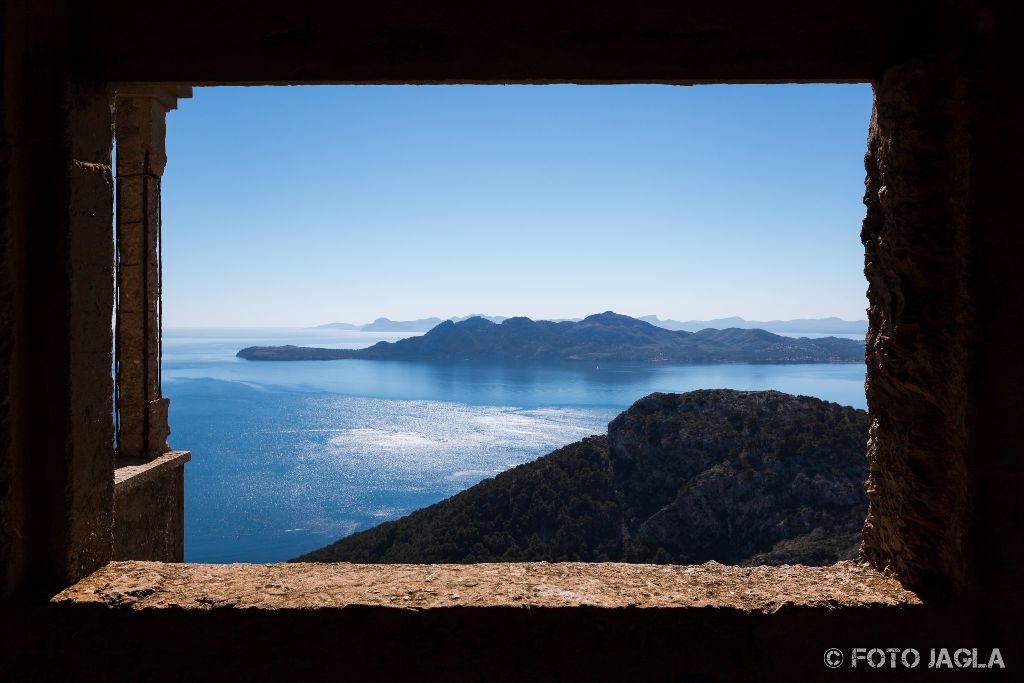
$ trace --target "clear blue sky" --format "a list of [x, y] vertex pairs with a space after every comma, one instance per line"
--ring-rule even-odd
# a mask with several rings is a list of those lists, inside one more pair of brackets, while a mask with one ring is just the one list
[[303, 326], [335, 321], [363, 323], [382, 315], [397, 319], [482, 313], [539, 317], [575, 317], [605, 310], [686, 320], [739, 315], [749, 319], [837, 316], [861, 320], [866, 305], [860, 232], [866, 141], [872, 94], [868, 85], [565, 86], [341, 86], [200, 88], [168, 116], [168, 164], [163, 184], [164, 314], [166, 326]]

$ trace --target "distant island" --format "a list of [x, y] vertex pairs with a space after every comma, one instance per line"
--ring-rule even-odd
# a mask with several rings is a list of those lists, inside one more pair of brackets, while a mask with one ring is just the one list
[[637, 319], [608, 311], [573, 322], [536, 321], [523, 317], [507, 318], [499, 324], [478, 316], [458, 322], [449, 320], [439, 323], [424, 335], [388, 342], [381, 342], [364, 349], [336, 349], [294, 346], [257, 346], [241, 349], [236, 355], [247, 360], [268, 361], [359, 359], [374, 360], [461, 360], [616, 361], [693, 363], [858, 363], [864, 361], [864, 342], [831, 337], [813, 339], [786, 337], [758, 329], [707, 329], [696, 332], [668, 330]]
[[866, 494], [868, 421], [866, 412], [809, 397], [769, 391], [700, 390], [683, 394], [652, 394], [640, 400], [609, 423], [607, 435], [590, 437], [485, 480], [446, 500], [350, 536], [291, 561], [382, 563], [440, 563], [549, 561], [611, 561], [696, 564], [712, 560], [732, 565], [785, 564], [825, 565], [857, 557], [867, 506]]
[[[671, 330], [681, 330], [695, 332], [709, 328], [720, 329], [732, 328], [749, 329], [760, 329], [776, 333], [803, 334], [866, 334], [868, 325], [867, 320], [844, 320], [837, 317], [794, 319], [790, 320], [752, 321], [737, 316], [708, 320], [681, 321], [670, 319], [661, 319], [655, 315], [648, 315], [637, 318], [653, 325]], [[445, 320], [438, 317], [401, 321], [380, 317], [370, 323], [359, 325], [341, 322], [318, 325], [315, 329], [326, 329], [383, 332], [426, 332]], [[447, 318], [456, 323], [475, 317], [481, 317], [495, 323], [502, 323], [508, 317], [482, 314], [471, 314], [466, 316]], [[580, 322], [582, 318], [551, 319], [552, 322]]]

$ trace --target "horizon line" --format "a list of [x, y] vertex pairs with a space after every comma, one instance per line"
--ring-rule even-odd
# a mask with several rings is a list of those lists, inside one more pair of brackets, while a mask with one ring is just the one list
[[[271, 329], [316, 329], [332, 325], [352, 325], [357, 328], [382, 320], [397, 323], [402, 323], [433, 319], [444, 321], [457, 319], [462, 320], [474, 317], [500, 317], [505, 319], [521, 317], [537, 321], [578, 321], [590, 316], [613, 311], [609, 310], [580, 316], [564, 317], [533, 317], [526, 315], [505, 316], [480, 313], [444, 317], [438, 316], [426, 316], [419, 318], [390, 318], [386, 316], [380, 316], [364, 323], [354, 323], [342, 320], [302, 325], [273, 324], [246, 324], [224, 325], [198, 324], [180, 324], [164, 325], [162, 329], [252, 329], [256, 328]], [[691, 323], [738, 319], [748, 323], [789, 323], [797, 321], [812, 321], [835, 320], [845, 323], [868, 323], [868, 318], [847, 319], [837, 315], [818, 316], [818, 317], [805, 316], [793, 318], [774, 318], [759, 320], [736, 315], [730, 315], [699, 319], [697, 318], [683, 319], [668, 317], [664, 318], [656, 314], [646, 314], [642, 316], [619, 314], [639, 320], [650, 315], [663, 322]]]

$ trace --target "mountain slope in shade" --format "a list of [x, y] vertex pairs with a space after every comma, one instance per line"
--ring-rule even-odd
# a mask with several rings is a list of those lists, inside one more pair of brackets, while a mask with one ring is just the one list
[[364, 349], [329, 349], [289, 346], [244, 348], [236, 356], [250, 360], [322, 360], [345, 359], [394, 360], [468, 360], [617, 361], [706, 363], [779, 363], [864, 362], [864, 342], [832, 337], [816, 339], [782, 337], [762, 330], [705, 330], [695, 333], [668, 330], [640, 320], [608, 311], [574, 322], [535, 321], [524, 317], [509, 318], [497, 324], [481, 317], [473, 317], [459, 322], [445, 321], [432, 328], [427, 334], [391, 342], [381, 342]]
[[346, 538], [294, 560], [402, 563], [447, 563], [513, 561], [605, 561], [699, 563], [711, 560], [734, 564], [827, 564], [856, 556], [868, 504], [862, 483], [866, 478], [867, 413], [813, 398], [766, 391], [703, 390], [680, 394], [653, 394], [640, 400], [610, 423], [607, 436], [592, 436], [486, 480], [446, 500]]

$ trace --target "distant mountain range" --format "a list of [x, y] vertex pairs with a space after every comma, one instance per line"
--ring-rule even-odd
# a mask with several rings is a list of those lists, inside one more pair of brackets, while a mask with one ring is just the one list
[[334, 349], [292, 346], [248, 347], [235, 354], [244, 359], [270, 361], [358, 359], [381, 360], [515, 360], [566, 361], [623, 361], [701, 363], [845, 363], [864, 362], [864, 342], [830, 337], [814, 339], [785, 337], [758, 329], [705, 329], [698, 332], [672, 331], [647, 322], [608, 311], [573, 322], [535, 321], [524, 317], [508, 318], [498, 324], [482, 317], [473, 317], [459, 322], [443, 321], [421, 336], [410, 337], [393, 342], [380, 342], [365, 349]]
[[760, 329], [777, 333], [836, 334], [867, 334], [868, 320], [849, 321], [834, 317], [807, 319], [761, 321], [748, 321], [740, 317], [732, 317], [701, 321], [687, 321], [683, 322], [669, 319], [663, 320], [653, 315], [649, 315], [638, 318], [665, 329], [690, 331], [694, 332], [709, 328], [721, 328]]
[[[681, 330], [694, 332], [710, 328], [719, 329], [735, 328], [746, 329], [760, 329], [776, 333], [835, 334], [867, 334], [867, 320], [848, 321], [835, 317], [807, 319], [761, 321], [749, 321], [737, 316], [703, 321], [680, 321], [669, 319], [660, 319], [655, 315], [646, 315], [638, 319], [669, 330]], [[404, 321], [396, 321], [383, 317], [363, 325], [338, 322], [319, 325], [316, 329], [330, 329], [384, 332], [426, 332], [445, 320], [435, 317]], [[472, 314], [467, 316], [448, 318], [454, 322], [460, 322], [476, 316], [499, 324], [508, 318], [504, 316], [494, 316], [482, 314]], [[582, 318], [553, 319], [552, 322], [580, 322]]]
[[765, 391], [702, 390], [681, 394], [653, 394], [640, 400], [609, 424], [607, 435], [590, 437], [486, 480], [446, 500], [343, 539], [292, 561], [383, 563], [450, 563], [528, 561], [612, 561], [696, 564], [712, 560], [728, 564], [788, 564], [824, 565], [856, 557], [868, 504], [863, 485], [868, 473], [865, 452], [868, 430], [867, 412], [808, 397]]

